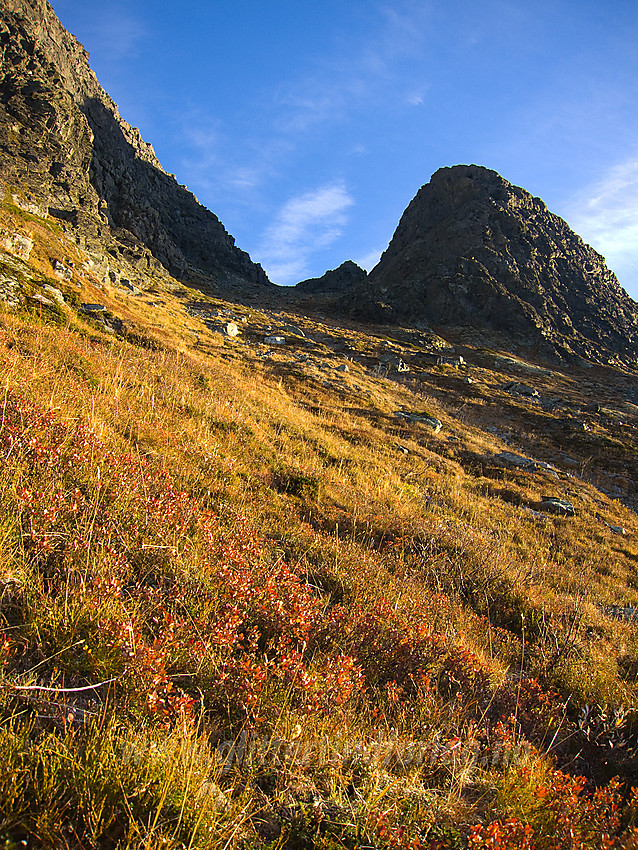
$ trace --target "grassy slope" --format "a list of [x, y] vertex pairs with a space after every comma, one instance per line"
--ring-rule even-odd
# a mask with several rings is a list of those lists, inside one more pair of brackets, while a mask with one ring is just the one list
[[[575, 413], [548, 413], [501, 390], [507, 375], [488, 352], [474, 352], [476, 384], [464, 385], [456, 371], [438, 368], [385, 377], [368, 368], [390, 349], [416, 356], [419, 347], [301, 317], [213, 302], [159, 275], [138, 298], [98, 285], [81, 253], [59, 232], [5, 204], [2, 225], [36, 239], [28, 268], [5, 256], [2, 273], [21, 279], [21, 291], [31, 296], [45, 280], [65, 290], [66, 305], [50, 310], [33, 303], [0, 314], [1, 423], [0, 610], [0, 837], [11, 847], [264, 847], [625, 847], [634, 842], [635, 726], [638, 645], [634, 625], [608, 616], [605, 606], [638, 604], [636, 515], [597, 489], [626, 473], [625, 494], [633, 496], [634, 431], [618, 421], [617, 409], [591, 415], [589, 432], [574, 432]], [[552, 461], [561, 450], [570, 455], [572, 475], [557, 463], [559, 478], [503, 467], [493, 456], [520, 448]], [[582, 410], [587, 392], [573, 374], [556, 372], [534, 379], [539, 388]], [[634, 375], [589, 371], [604, 405], [614, 405]], [[528, 512], [548, 493], [572, 500], [575, 518], [543, 518]], [[192, 308], [236, 318], [243, 333], [234, 342], [209, 329]], [[75, 308], [97, 300], [126, 325], [116, 336]], [[306, 332], [268, 355], [262, 335], [292, 321]], [[393, 416], [399, 409], [428, 412], [444, 422], [440, 434]], [[51, 260], [74, 266], [72, 280], [58, 283]], [[624, 526], [627, 536], [612, 534], [609, 525]]]

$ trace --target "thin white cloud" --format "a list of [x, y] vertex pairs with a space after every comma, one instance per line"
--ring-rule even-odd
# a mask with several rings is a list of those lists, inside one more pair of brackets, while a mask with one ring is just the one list
[[425, 100], [425, 93], [421, 91], [416, 91], [407, 94], [406, 98], [406, 102], [411, 106], [420, 106], [424, 104]]
[[327, 247], [339, 238], [347, 221], [346, 211], [354, 202], [343, 183], [331, 183], [290, 199], [283, 205], [264, 233], [261, 242], [261, 251], [254, 252], [272, 281], [283, 285], [295, 283], [307, 276], [307, 263], [313, 252]]
[[122, 7], [116, 5], [102, 11], [96, 16], [92, 33], [102, 52], [108, 57], [110, 62], [116, 63], [136, 53], [140, 43], [148, 34], [148, 29], [141, 19], [131, 14]]
[[405, 0], [392, 5], [378, 4], [376, 10], [376, 24], [367, 40], [349, 45], [347, 50], [321, 57], [317, 62], [314, 72], [299, 76], [281, 86], [276, 95], [278, 115], [275, 125], [278, 131], [289, 136], [302, 135], [325, 123], [341, 121], [358, 108], [390, 103], [413, 106], [423, 104], [430, 81], [412, 81], [412, 87], [406, 91], [403, 62], [406, 58], [420, 55], [426, 42], [432, 19], [430, 4], [422, 1]]
[[600, 181], [586, 188], [566, 205], [565, 217], [573, 229], [606, 258], [608, 264], [618, 275], [621, 283], [627, 288], [633, 288], [636, 298], [638, 287], [638, 157], [626, 161], [610, 169]]
[[376, 249], [369, 252], [365, 255], [354, 260], [360, 267], [369, 272], [379, 262], [382, 252], [380, 249]]

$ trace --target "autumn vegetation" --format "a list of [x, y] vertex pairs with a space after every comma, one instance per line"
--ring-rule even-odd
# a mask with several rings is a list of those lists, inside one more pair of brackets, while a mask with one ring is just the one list
[[[63, 234], [22, 218], [5, 203], [3, 223], [38, 231], [26, 296], [45, 281], [64, 290], [66, 304], [52, 310], [32, 302], [0, 315], [0, 846], [58, 848], [366, 848], [554, 850], [638, 848], [637, 725], [638, 640], [635, 622], [609, 614], [613, 606], [638, 605], [638, 523], [632, 511], [601, 493], [584, 467], [556, 482], [576, 503], [576, 517], [540, 518], [523, 507], [536, 504], [549, 483], [535, 474], [480, 465], [476, 459], [505, 448], [474, 419], [464, 416], [442, 369], [438, 394], [408, 380], [385, 378], [351, 367], [359, 385], [356, 397], [303, 378], [282, 359], [257, 358], [247, 339], [260, 309], [233, 305], [248, 317], [243, 342], [190, 333], [178, 292], [157, 282], [159, 307], [101, 288]], [[76, 306], [98, 299], [125, 321], [127, 333], [111, 334]], [[426, 408], [445, 424], [439, 435], [392, 417], [399, 408]], [[76, 262], [75, 282], [62, 285], [49, 265], [54, 255]], [[588, 469], [613, 456], [607, 441], [599, 457], [590, 450]], [[613, 450], [633, 452], [630, 435]], [[624, 526], [626, 536], [613, 535], [608, 526]]]

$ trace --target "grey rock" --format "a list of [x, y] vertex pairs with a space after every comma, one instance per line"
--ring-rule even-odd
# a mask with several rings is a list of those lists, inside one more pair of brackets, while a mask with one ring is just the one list
[[61, 291], [55, 287], [48, 285], [44, 285], [43, 289], [47, 294], [51, 298], [59, 304], [61, 305], [65, 303], [64, 297]]
[[30, 296], [30, 300], [39, 304], [43, 306], [50, 307], [55, 307], [55, 301], [47, 298], [39, 293], [35, 293]]
[[458, 368], [465, 365], [466, 361], [463, 357], [459, 355], [453, 356], [442, 356], [440, 359], [440, 363], [443, 365], [448, 365], [453, 367]]
[[638, 622], [638, 607], [630, 605], [600, 605], [599, 607], [601, 611], [612, 619], [628, 622]]
[[418, 356], [419, 360], [429, 365], [441, 365], [443, 362], [443, 355], [437, 352], [421, 352]]
[[106, 311], [106, 307], [102, 304], [84, 303], [81, 306], [81, 311], [88, 314], [95, 313], [100, 313]]
[[52, 263], [54, 273], [58, 279], [68, 281], [72, 280], [73, 272], [71, 268], [65, 266], [61, 262], [56, 259], [54, 259]]
[[264, 337], [264, 343], [271, 345], [284, 345], [286, 342], [286, 338], [282, 336], [276, 335], [270, 335]]
[[25, 261], [29, 259], [34, 243], [32, 239], [23, 235], [15, 233], [7, 233], [0, 230], [0, 247], [4, 248], [9, 253]]
[[559, 476], [557, 470], [548, 463], [512, 453], [508, 452], [501, 452], [495, 456], [497, 460], [506, 465], [512, 466], [533, 472], [543, 472], [551, 477], [558, 478]]
[[534, 388], [526, 384], [517, 382], [509, 382], [503, 386], [503, 389], [511, 394], [526, 397], [535, 398], [539, 397], [539, 392]]
[[532, 459], [509, 452], [502, 452], [496, 455], [496, 459], [508, 465], [526, 469], [532, 468], [536, 465]]
[[556, 515], [573, 517], [575, 514], [575, 510], [572, 504], [565, 500], [555, 497], [543, 497], [543, 500], [540, 506], [543, 510]]
[[422, 424], [431, 429], [434, 433], [438, 433], [441, 429], [443, 423], [436, 418], [425, 414], [414, 413], [401, 411], [397, 411], [394, 415], [407, 421]]

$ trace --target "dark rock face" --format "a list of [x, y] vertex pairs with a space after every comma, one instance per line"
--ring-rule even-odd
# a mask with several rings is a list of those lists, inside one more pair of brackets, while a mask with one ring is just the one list
[[19, 203], [37, 214], [48, 214], [76, 231], [89, 249], [99, 250], [115, 240], [124, 252], [150, 266], [158, 260], [170, 273], [187, 279], [203, 275], [224, 286], [269, 283], [263, 269], [238, 248], [215, 215], [199, 204], [194, 196], [162, 169], [151, 146], [145, 143], [138, 132], [121, 118], [116, 105], [102, 89], [88, 64], [88, 55], [82, 45], [62, 27], [47, 0], [3, 0], [0, 30], [0, 179], [21, 194]]
[[572, 353], [601, 360], [601, 348], [628, 361], [635, 361], [638, 351], [638, 305], [626, 294], [599, 254], [583, 242], [559, 217], [549, 212], [543, 202], [484, 167], [462, 165], [438, 170], [408, 206], [389, 246], [380, 261], [356, 291], [342, 302], [356, 316], [413, 324], [424, 321], [434, 326], [458, 326], [500, 332], [524, 343], [565, 355]]
[[323, 294], [330, 294], [345, 293], [355, 286], [364, 282], [367, 278], [367, 272], [352, 261], [346, 261], [336, 269], [327, 271], [321, 278], [312, 278], [298, 283], [294, 289], [300, 293]]

